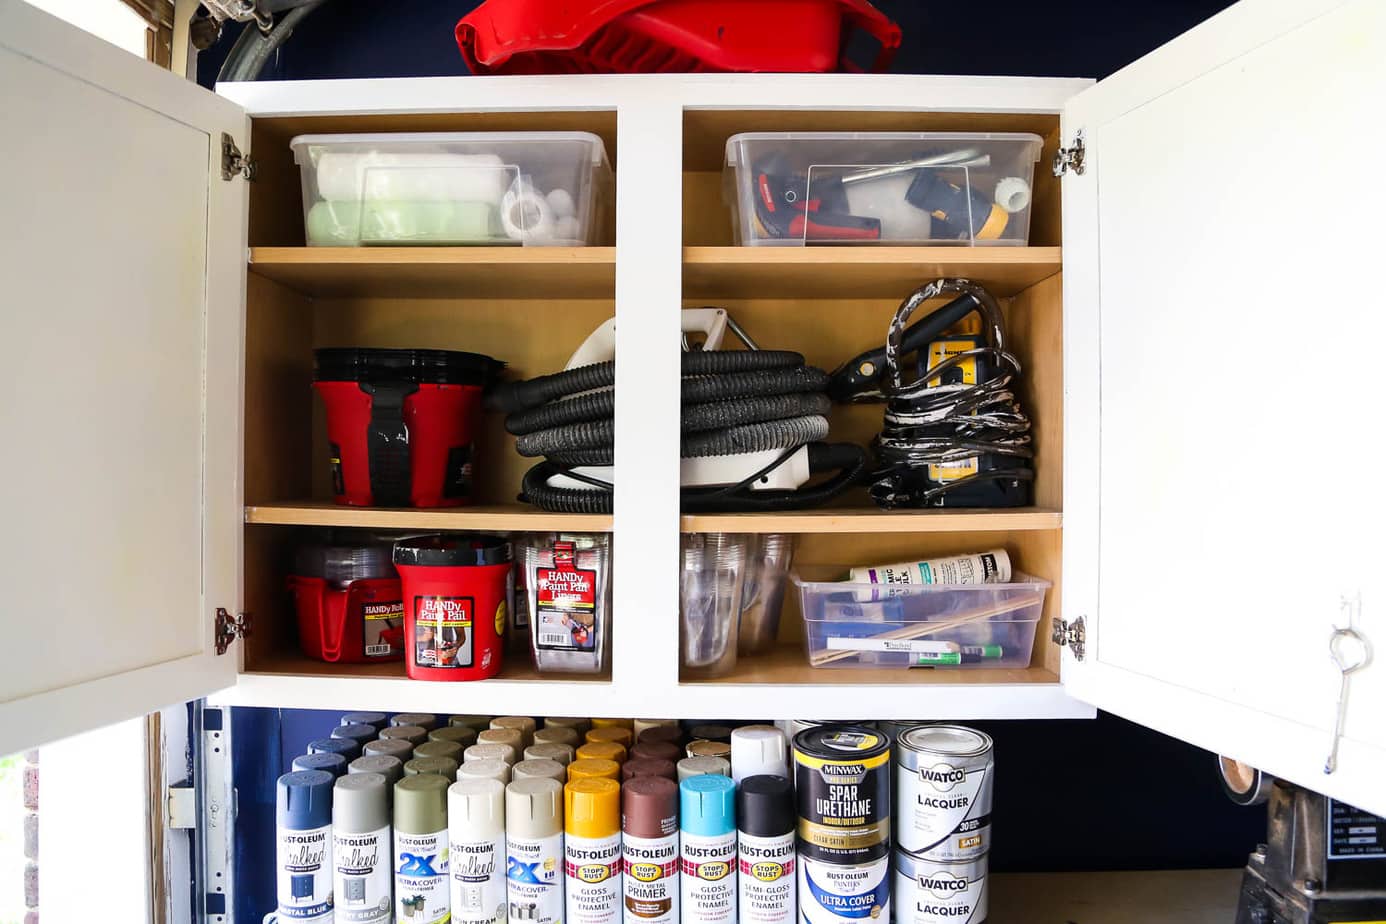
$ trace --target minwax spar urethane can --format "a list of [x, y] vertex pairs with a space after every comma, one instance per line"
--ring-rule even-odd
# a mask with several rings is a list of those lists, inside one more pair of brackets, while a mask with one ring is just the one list
[[806, 924], [849, 924], [865, 919], [890, 921], [890, 744], [885, 735], [862, 725], [828, 724], [805, 729], [794, 736], [794, 767], [798, 808], [797, 844], [799, 918]]
[[988, 734], [957, 725], [933, 724], [914, 726], [900, 733], [896, 745], [898, 817], [896, 836], [898, 848], [928, 861], [945, 862], [972, 861], [985, 856], [990, 847], [993, 774], [993, 743]]

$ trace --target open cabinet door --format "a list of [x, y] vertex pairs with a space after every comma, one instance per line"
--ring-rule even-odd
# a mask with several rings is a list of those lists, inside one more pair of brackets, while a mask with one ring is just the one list
[[244, 286], [245, 180], [221, 178], [222, 133], [246, 144], [249, 122], [239, 107], [15, 0], [0, 0], [0, 215], [0, 431], [6, 439], [0, 471], [0, 608], [0, 755], [210, 693], [234, 682], [236, 654], [215, 654], [214, 615], [217, 606], [236, 614], [240, 595], [241, 360]]
[[[1061, 672], [1071, 696], [1377, 813], [1386, 813], [1386, 568], [1383, 558], [1382, 376], [1385, 185], [1386, 5], [1377, 0], [1246, 0], [1073, 99], [1064, 114], [1064, 143], [1083, 131], [1085, 169], [1063, 179], [1065, 291], [1065, 408], [1064, 617], [1086, 627], [1083, 659], [1066, 650]], [[1330, 637], [1349, 623], [1377, 648], [1377, 658], [1351, 677], [1336, 771], [1326, 774], [1341, 677], [1330, 656]]]

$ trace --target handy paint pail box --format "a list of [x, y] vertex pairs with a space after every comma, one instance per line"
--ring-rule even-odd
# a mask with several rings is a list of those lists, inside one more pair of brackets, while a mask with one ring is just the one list
[[480, 680], [494, 676], [501, 667], [504, 633], [513, 592], [512, 553], [509, 541], [501, 537], [463, 534], [414, 537], [396, 542], [393, 560], [401, 576], [407, 641], [406, 670], [410, 678], [446, 681]]

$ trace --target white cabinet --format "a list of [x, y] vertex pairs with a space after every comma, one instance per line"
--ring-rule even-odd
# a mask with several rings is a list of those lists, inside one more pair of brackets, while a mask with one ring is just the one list
[[[5, 478], [6, 507], [18, 513], [3, 566], [5, 585], [38, 617], [0, 664], [16, 686], [5, 696], [0, 752], [200, 693], [235, 704], [473, 712], [945, 718], [1086, 716], [1105, 708], [1376, 811], [1386, 810], [1386, 664], [1354, 675], [1338, 772], [1324, 776], [1337, 686], [1327, 647], [1342, 595], [1362, 598], [1356, 628], [1379, 643], [1386, 634], [1366, 555], [1381, 503], [1371, 485], [1369, 351], [1381, 334], [1371, 266], [1375, 159], [1386, 146], [1369, 114], [1385, 87], [1382, 9], [1375, 3], [1246, 1], [1108, 80], [749, 75], [394, 80], [251, 84], [221, 88], [232, 104], [112, 54], [13, 0], [0, 0], [0, 65], [22, 75], [41, 110], [9, 99], [0, 156], [44, 177], [30, 185], [92, 204], [81, 229], [38, 207], [24, 239], [6, 247], [6, 334], [33, 379], [44, 347], [81, 340], [86, 357], [61, 415], [7, 399], [5, 417], [28, 432], [22, 478]], [[918, 283], [939, 275], [972, 276], [1004, 297], [1038, 430], [1036, 507], [1018, 511], [883, 513], [861, 506], [779, 515], [679, 516], [677, 305], [718, 302], [766, 338], [830, 367], [883, 334], [891, 307]], [[570, 520], [510, 502], [523, 463], [499, 440], [487, 461], [486, 505], [460, 512], [347, 510], [325, 503], [309, 383], [313, 346], [343, 341], [470, 348], [505, 356], [523, 376], [552, 371], [585, 333], [614, 312], [617, 320], [616, 514]], [[281, 585], [294, 528], [612, 529], [616, 626], [611, 673], [578, 681], [516, 667], [481, 685], [411, 683], [397, 667], [351, 670], [298, 655]], [[1004, 544], [1026, 569], [1055, 582], [1045, 617], [1084, 623], [1083, 660], [1044, 633], [1028, 670], [865, 674], [808, 669], [794, 643], [716, 683], [679, 677], [677, 547], [679, 531], [797, 531], [806, 575], [881, 557]], [[1037, 177], [1030, 248], [734, 249], [719, 192], [722, 145], [733, 132], [757, 129], [906, 129], [1036, 131], [1050, 153], [1084, 130], [1084, 173]], [[612, 246], [567, 250], [305, 248], [288, 137], [304, 131], [580, 128], [601, 134], [617, 166]], [[221, 659], [208, 652], [216, 607], [253, 613], [253, 633]], [[224, 130], [260, 164], [257, 180], [221, 179], [219, 143]], [[871, 415], [851, 408], [834, 417], [835, 438], [869, 438]], [[166, 168], [111, 156], [157, 137]], [[100, 111], [102, 159], [69, 151]], [[65, 270], [56, 254], [99, 255], [103, 279]], [[198, 279], [139, 268], [150, 247]], [[80, 433], [96, 434], [100, 462], [79, 466]], [[183, 223], [205, 202], [205, 247]], [[61, 555], [31, 536], [84, 540]], [[95, 659], [81, 638], [95, 638], [120, 660]]]

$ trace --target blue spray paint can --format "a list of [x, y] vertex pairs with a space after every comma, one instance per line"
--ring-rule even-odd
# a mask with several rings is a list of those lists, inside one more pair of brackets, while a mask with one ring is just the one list
[[320, 770], [290, 772], [280, 777], [277, 784], [276, 846], [277, 912], [280, 922], [296, 921], [332, 922], [333, 918], [332, 834], [331, 815], [333, 774]]

